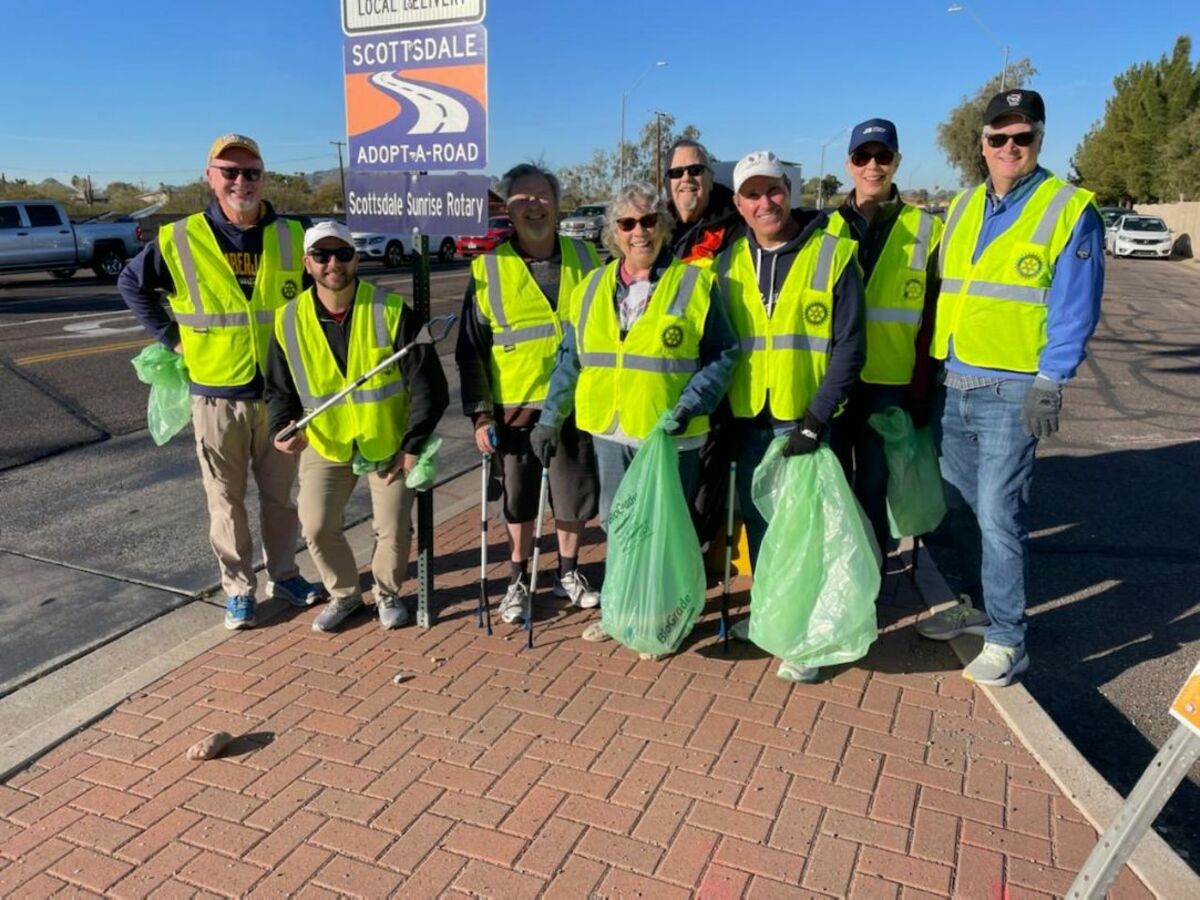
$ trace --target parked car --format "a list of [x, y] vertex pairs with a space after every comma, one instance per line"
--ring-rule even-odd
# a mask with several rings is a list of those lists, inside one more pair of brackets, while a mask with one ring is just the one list
[[[412, 238], [411, 232], [399, 233], [377, 233], [355, 232], [353, 236], [356, 248], [363, 259], [373, 259], [381, 261], [388, 267], [397, 268], [402, 265], [408, 254], [408, 248]], [[449, 262], [454, 259], [456, 252], [456, 241], [454, 236], [429, 234], [428, 239], [430, 252], [443, 262]]]
[[1132, 208], [1118, 207], [1100, 207], [1099, 211], [1102, 217], [1104, 224], [1106, 230], [1111, 228], [1122, 215], [1137, 213]]
[[513, 235], [515, 230], [509, 217], [505, 216], [489, 218], [487, 232], [483, 235], [469, 236], [465, 235], [458, 238], [457, 249], [459, 255], [465, 258], [490, 252]]
[[57, 278], [71, 278], [79, 268], [90, 267], [98, 277], [109, 280], [115, 279], [129, 259], [141, 250], [143, 240], [141, 226], [135, 221], [96, 222], [76, 225], [69, 220], [63, 205], [47, 200], [0, 201], [0, 273], [48, 271]]
[[599, 240], [608, 203], [596, 203], [578, 207], [574, 212], [564, 218], [559, 225], [559, 234], [565, 237], [578, 238], [594, 241]]
[[1106, 248], [1114, 257], [1131, 256], [1145, 256], [1155, 258], [1166, 258], [1170, 256], [1174, 241], [1174, 236], [1163, 220], [1159, 217], [1139, 215], [1123, 215], [1106, 234]]

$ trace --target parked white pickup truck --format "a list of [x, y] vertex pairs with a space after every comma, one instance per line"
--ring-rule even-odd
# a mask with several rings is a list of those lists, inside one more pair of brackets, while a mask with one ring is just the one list
[[57, 278], [71, 278], [78, 268], [89, 267], [102, 279], [114, 280], [129, 259], [142, 249], [142, 230], [136, 221], [99, 222], [74, 225], [69, 219], [62, 205], [48, 200], [0, 200], [0, 274], [23, 272], [49, 271]]

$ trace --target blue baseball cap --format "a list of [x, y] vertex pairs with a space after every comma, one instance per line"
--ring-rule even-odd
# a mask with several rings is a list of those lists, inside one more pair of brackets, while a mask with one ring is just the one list
[[899, 152], [898, 136], [895, 124], [889, 120], [881, 118], [871, 118], [852, 128], [847, 155], [853, 154], [858, 148], [868, 143], [875, 142], [881, 143], [894, 152]]

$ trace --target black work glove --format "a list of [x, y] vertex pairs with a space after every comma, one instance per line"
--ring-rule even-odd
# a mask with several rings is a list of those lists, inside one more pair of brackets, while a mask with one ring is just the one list
[[557, 429], [551, 426], [543, 424], [537, 424], [531, 432], [529, 441], [532, 452], [543, 467], [548, 467], [557, 450], [559, 439], [559, 434]]
[[782, 456], [787, 457], [810, 454], [817, 450], [820, 445], [820, 436], [824, 425], [807, 411], [803, 420], [797, 423], [792, 431], [788, 436], [787, 442], [783, 447]]
[[665, 433], [671, 435], [681, 434], [687, 427], [693, 414], [683, 406], [677, 406], [670, 414], [669, 419], [664, 427]]
[[1050, 437], [1059, 430], [1059, 414], [1062, 404], [1061, 386], [1039, 375], [1034, 381], [1026, 395], [1022, 413], [1023, 426], [1026, 433], [1038, 439]]

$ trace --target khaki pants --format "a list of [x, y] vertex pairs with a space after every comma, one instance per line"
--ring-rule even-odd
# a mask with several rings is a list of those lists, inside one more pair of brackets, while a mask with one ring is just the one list
[[222, 587], [229, 596], [256, 594], [257, 579], [254, 567], [253, 546], [245, 504], [248, 470], [253, 472], [260, 499], [260, 528], [266, 568], [270, 579], [277, 582], [300, 574], [294, 559], [299, 531], [295, 506], [290, 497], [296, 473], [296, 459], [275, 450], [269, 437], [265, 403], [192, 396], [192, 415], [197, 449], [210, 518], [210, 542], [219, 564]]
[[[358, 568], [353, 553], [343, 531], [344, 510], [358, 479], [350, 464], [329, 461], [309, 447], [302, 452], [300, 462], [299, 516], [302, 530], [312, 558], [332, 599], [351, 597], [359, 592]], [[411, 511], [414, 492], [405, 487], [402, 475], [390, 485], [385, 484], [381, 474], [372, 473], [367, 476], [372, 502], [372, 521], [375, 545], [371, 566], [378, 591], [399, 595], [407, 575], [411, 537]]]

